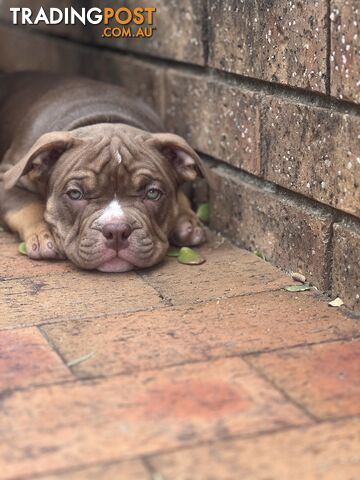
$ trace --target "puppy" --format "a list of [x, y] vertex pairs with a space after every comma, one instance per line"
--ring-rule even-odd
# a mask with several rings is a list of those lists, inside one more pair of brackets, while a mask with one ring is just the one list
[[107, 272], [122, 272], [137, 268], [149, 267], [161, 261], [165, 255], [171, 238], [178, 245], [198, 245], [205, 241], [205, 234], [180, 187], [183, 183], [194, 180], [198, 175], [207, 176], [207, 172], [198, 156], [184, 139], [174, 134], [165, 133], [158, 117], [148, 106], [136, 99], [131, 99], [124, 90], [115, 86], [87, 79], [28, 72], [0, 76], [0, 220], [25, 242], [29, 257], [35, 259], [68, 258], [79, 267]]

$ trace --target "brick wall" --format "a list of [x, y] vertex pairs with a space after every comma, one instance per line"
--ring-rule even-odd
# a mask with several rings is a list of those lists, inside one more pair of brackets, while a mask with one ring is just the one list
[[[360, 310], [360, 10], [358, 0], [181, 0], [146, 0], [146, 6], [155, 6], [157, 30], [153, 39], [102, 39], [99, 27], [41, 26], [22, 27], [10, 25], [9, 7], [15, 4], [9, 0], [0, 0], [0, 69], [4, 71], [38, 69], [80, 74], [121, 84], [153, 105], [165, 121], [169, 129], [186, 137], [199, 152], [205, 155], [218, 181], [218, 189], [211, 193], [212, 227], [221, 231], [242, 247], [262, 252], [269, 261], [289, 271], [300, 271], [319, 288], [334, 297], [339, 295], [349, 307]], [[47, 0], [19, 0], [15, 6], [39, 7], [94, 6], [139, 6], [139, 1], [74, 2]]]

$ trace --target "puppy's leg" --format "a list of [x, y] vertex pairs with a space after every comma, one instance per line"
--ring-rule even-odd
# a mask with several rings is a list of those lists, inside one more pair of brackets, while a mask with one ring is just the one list
[[170, 242], [178, 246], [196, 246], [206, 242], [206, 236], [204, 227], [192, 209], [188, 198], [180, 189], [177, 194], [177, 198], [179, 209], [179, 213], [175, 227], [170, 238]]
[[61, 258], [57, 251], [53, 237], [44, 219], [45, 203], [35, 194], [15, 187], [9, 191], [2, 190], [0, 195], [1, 205], [1, 220], [10, 230], [18, 234], [21, 240], [25, 241], [28, 256], [33, 259], [52, 259]]

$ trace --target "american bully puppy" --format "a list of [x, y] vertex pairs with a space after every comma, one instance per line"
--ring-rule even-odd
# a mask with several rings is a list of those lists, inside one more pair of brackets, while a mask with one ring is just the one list
[[197, 175], [206, 173], [198, 156], [185, 140], [176, 135], [164, 132], [159, 118], [148, 106], [130, 97], [121, 88], [92, 80], [37, 73], [16, 73], [0, 76], [0, 221], [25, 241], [29, 257], [36, 259], [68, 258], [79, 267], [109, 272], [125, 272], [135, 267], [144, 268], [157, 263], [165, 256], [171, 237], [177, 245], [198, 245], [205, 240], [204, 231], [179, 187], [184, 182], [194, 180]]

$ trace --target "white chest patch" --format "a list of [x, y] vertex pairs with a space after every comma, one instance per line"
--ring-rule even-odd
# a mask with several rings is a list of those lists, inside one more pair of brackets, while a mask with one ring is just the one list
[[108, 222], [121, 220], [124, 216], [124, 212], [118, 200], [112, 200], [101, 215], [98, 220], [105, 223]]

